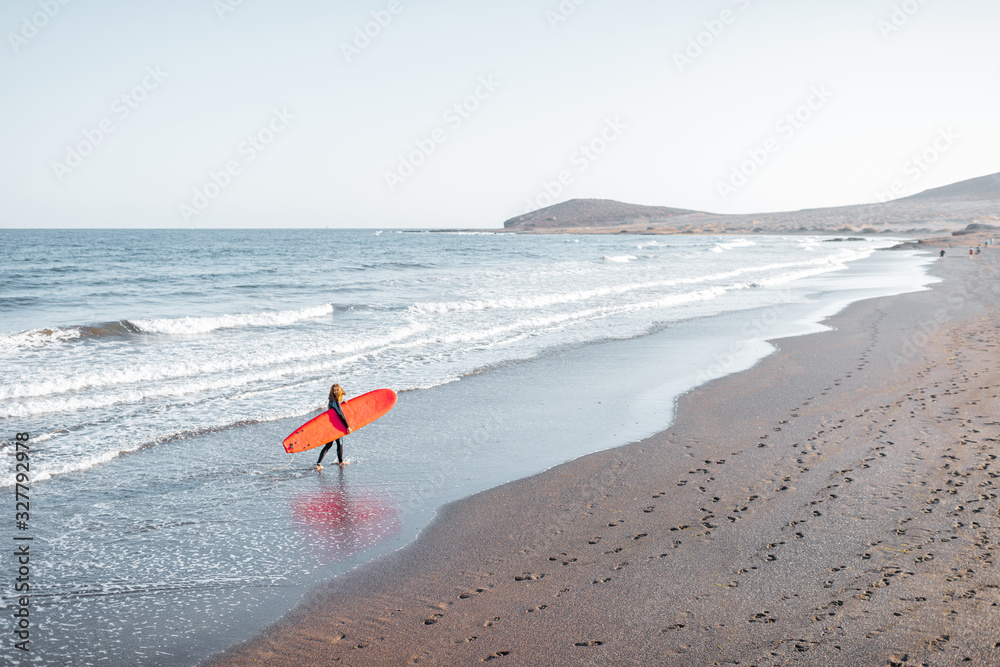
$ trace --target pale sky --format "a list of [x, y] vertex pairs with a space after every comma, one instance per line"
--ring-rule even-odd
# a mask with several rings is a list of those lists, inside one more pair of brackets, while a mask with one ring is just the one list
[[489, 3], [452, 0], [175, 0], [155, 3], [120, 0], [4, 0], [0, 13], [4, 41], [0, 49], [0, 227], [264, 227], [497, 228], [509, 217], [558, 201], [589, 197], [727, 213], [761, 212], [873, 202], [942, 185], [1000, 171], [1000, 4], [993, 0], [715, 0], [509, 0]]

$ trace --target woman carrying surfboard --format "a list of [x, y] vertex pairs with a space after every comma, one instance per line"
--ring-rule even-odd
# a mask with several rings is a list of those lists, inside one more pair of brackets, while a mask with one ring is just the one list
[[[343, 401], [346, 394], [339, 384], [333, 384], [330, 391], [329, 398], [329, 409], [334, 410], [340, 418], [347, 429], [347, 433], [351, 433], [352, 429], [348, 423], [340, 404]], [[326, 443], [320, 453], [316, 466], [316, 471], [323, 470], [322, 461], [325, 455], [335, 441], [337, 445], [338, 464], [342, 466], [345, 465], [343, 458], [343, 451], [342, 438], [335, 439], [337, 440]]]
[[[344, 391], [339, 385], [332, 385], [328, 409], [305, 423], [284, 439], [283, 446], [286, 452], [292, 454], [323, 446], [325, 445], [324, 454], [334, 441], [371, 423], [388, 413], [397, 402], [397, 394], [391, 389], [384, 388], [373, 390], [346, 401]], [[321, 469], [322, 454], [316, 468]], [[351, 427], [347, 426], [348, 414]], [[341, 465], [345, 464], [341, 456]]]

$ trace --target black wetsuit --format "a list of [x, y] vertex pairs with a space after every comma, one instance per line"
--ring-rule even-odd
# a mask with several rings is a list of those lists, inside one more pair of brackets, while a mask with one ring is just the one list
[[[327, 452], [336, 441], [337, 447], [338, 463], [343, 463], [343, 451], [342, 438], [338, 438], [337, 440], [327, 443], [321, 451], [316, 465], [319, 466]], [[329, 409], [335, 410], [345, 426], [349, 428], [348, 423], [340, 405], [336, 400], [331, 400], [329, 403]]]

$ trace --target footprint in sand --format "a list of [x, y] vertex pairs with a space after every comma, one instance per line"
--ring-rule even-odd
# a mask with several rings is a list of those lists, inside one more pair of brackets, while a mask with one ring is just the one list
[[474, 591], [461, 593], [458, 597], [458, 599], [466, 599], [470, 598], [474, 595], [482, 593], [487, 590], [483, 588], [478, 588]]
[[501, 658], [510, 655], [510, 651], [498, 651], [482, 659], [483, 662], [486, 662]]
[[763, 623], [768, 624], [776, 622], [776, 618], [768, 611], [766, 610], [756, 614], [748, 620], [748, 623]]

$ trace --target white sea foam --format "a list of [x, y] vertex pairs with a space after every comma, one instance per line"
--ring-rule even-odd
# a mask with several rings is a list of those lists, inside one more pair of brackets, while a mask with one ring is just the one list
[[334, 314], [333, 304], [328, 303], [318, 306], [284, 311], [223, 315], [208, 317], [187, 317], [168, 319], [139, 319], [131, 320], [132, 324], [143, 333], [169, 334], [173, 335], [202, 334], [222, 329], [269, 326], [287, 326], [303, 320], [324, 317]]
[[737, 239], [732, 241], [718, 243], [711, 248], [711, 252], [720, 254], [730, 250], [748, 248], [757, 245], [755, 241], [751, 241], [747, 239]]
[[80, 330], [73, 328], [62, 328], [54, 327], [30, 331], [26, 331], [0, 335], [0, 350], [5, 352], [35, 348], [55, 343], [65, 342], [80, 338], [81, 334]]
[[[89, 409], [142, 402], [153, 398], [190, 396], [206, 391], [228, 389], [297, 374], [309, 369], [334, 367], [369, 356], [377, 356], [428, 329], [426, 325], [415, 323], [379, 336], [365, 337], [320, 349], [254, 350], [255, 355], [248, 357], [244, 346], [229, 351], [229, 355], [202, 362], [195, 359], [180, 361], [166, 359], [159, 363], [97, 371], [85, 371], [73, 377], [56, 377], [0, 387], [0, 418], [22, 417], [59, 411]], [[68, 398], [62, 396], [67, 393], [82, 394]], [[412, 347], [413, 341], [401, 347]]]
[[37, 483], [45, 481], [59, 475], [84, 471], [101, 464], [106, 463], [116, 458], [121, 455], [130, 452], [121, 450], [115, 451], [108, 450], [81, 459], [77, 459], [70, 462], [64, 461], [46, 470], [42, 470], [36, 473], [33, 477], [33, 482]]
[[[64, 378], [41, 385], [11, 386], [4, 392], [21, 394], [20, 400], [10, 400], [0, 405], [0, 418], [24, 418], [69, 410], [79, 412], [110, 408], [118, 410], [151, 402], [183, 399], [188, 401], [244, 387], [251, 387], [317, 372], [336, 371], [365, 359], [377, 359], [407, 351], [443, 346], [447, 350], [469, 346], [488, 348], [506, 345], [544, 331], [556, 331], [574, 323], [590, 321], [640, 309], [660, 308], [713, 298], [728, 291], [733, 287], [715, 287], [628, 304], [605, 305], [519, 318], [508, 321], [422, 335], [430, 331], [428, 325], [416, 323], [378, 337], [345, 342], [321, 352], [282, 352], [262, 356], [249, 363], [245, 360], [227, 359], [202, 364], [192, 361], [162, 367], [148, 366], [103, 375], [88, 374], [69, 382]], [[25, 401], [23, 394], [34, 394]]]
[[663, 280], [651, 280], [604, 286], [598, 288], [570, 290], [558, 293], [547, 292], [494, 299], [474, 299], [461, 301], [417, 303], [409, 306], [409, 312], [414, 315], [439, 315], [460, 312], [467, 313], [490, 310], [522, 310], [546, 308], [611, 296], [620, 296], [635, 292], [728, 280], [749, 274], [766, 273], [801, 267], [818, 267], [818, 273], [842, 269], [845, 263], [869, 256], [873, 250], [857, 250], [843, 249], [833, 256], [744, 267], [732, 270], [688, 277]]
[[602, 259], [605, 261], [613, 263], [626, 263], [638, 260], [637, 256], [631, 255], [614, 255], [612, 256], [604, 256]]
[[221, 315], [202, 317], [161, 318], [125, 320], [102, 324], [44, 328], [0, 335], [0, 353], [9, 353], [38, 348], [49, 345], [91, 338], [121, 337], [133, 334], [158, 334], [181, 335], [204, 334], [223, 329], [245, 328], [269, 326], [274, 327], [288, 326], [300, 321], [325, 317], [334, 314], [333, 304], [328, 303], [323, 305], [293, 310]]

